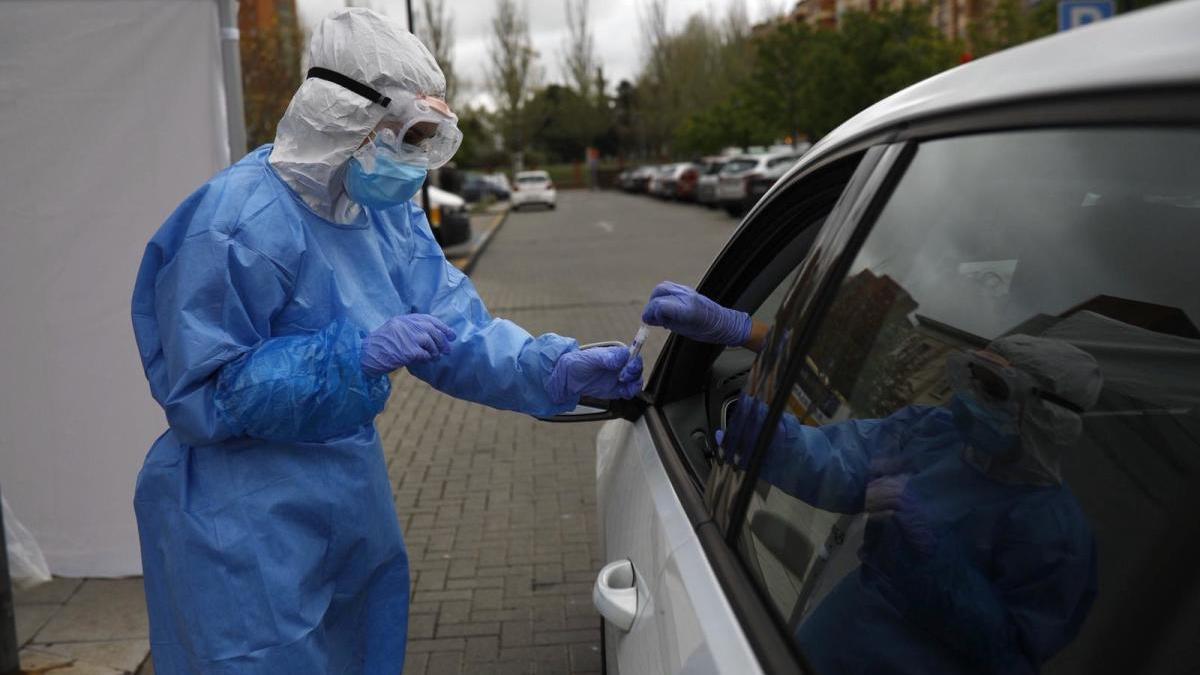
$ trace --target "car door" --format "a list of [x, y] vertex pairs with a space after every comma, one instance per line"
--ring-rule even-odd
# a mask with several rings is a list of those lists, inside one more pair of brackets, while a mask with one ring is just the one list
[[[765, 606], [758, 602], [757, 619], [735, 611], [727, 597], [730, 591], [719, 568], [736, 563], [704, 500], [716, 461], [714, 433], [720, 428], [723, 403], [737, 394], [755, 356], [746, 349], [720, 349], [675, 337], [671, 338], [646, 390], [649, 403], [643, 410], [604, 427], [597, 442], [597, 495], [605, 565], [598, 578], [595, 597], [604, 621], [606, 662], [609, 673], [733, 673], [776, 672], [796, 665], [787, 643], [774, 629], [755, 631], [755, 625], [769, 626]], [[882, 153], [858, 153], [835, 160], [797, 179], [743, 224], [700, 285], [700, 290], [725, 303], [749, 311], [762, 320], [771, 321], [822, 227], [848, 191], [871, 187], [866, 180], [878, 166]], [[753, 596], [754, 591], [744, 584], [733, 591]]]
[[[813, 672], [896, 672], [1192, 673], [1200, 667], [1200, 555], [1196, 482], [1200, 475], [1200, 323], [1195, 256], [1200, 249], [1200, 128], [1126, 125], [1012, 130], [916, 140], [888, 147], [898, 158], [852, 231], [847, 231], [824, 273], [801, 274], [727, 420], [730, 429], [706, 497], [751, 583], [770, 608], [775, 629]], [[1016, 385], [1005, 389], [1020, 438], [992, 451], [962, 401], [987, 395], [982, 387], [954, 377], [955, 363], [981, 351], [1004, 356]], [[870, 513], [872, 500], [893, 489], [887, 508]]]

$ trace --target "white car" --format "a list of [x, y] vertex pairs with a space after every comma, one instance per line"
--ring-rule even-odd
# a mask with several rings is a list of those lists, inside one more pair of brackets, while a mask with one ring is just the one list
[[512, 208], [516, 210], [531, 204], [545, 205], [551, 209], [556, 209], [556, 190], [547, 172], [538, 170], [539, 171], [524, 171], [516, 173], [516, 178], [511, 195]]
[[[773, 326], [761, 355], [671, 336], [653, 367], [644, 396], [633, 401], [596, 401], [559, 421], [609, 419], [597, 438], [597, 509], [602, 562], [592, 596], [603, 621], [604, 671], [627, 675], [800, 673], [1193, 673], [1200, 664], [1200, 530], [1200, 266], [1200, 0], [1187, 0], [1132, 12], [980, 59], [915, 85], [867, 109], [826, 136], [754, 206], [698, 285], [699, 292]], [[886, 432], [857, 446], [836, 439], [868, 436], [873, 422], [851, 435], [848, 420], [876, 420], [915, 406], [938, 411], [953, 391], [942, 375], [950, 358], [1012, 333], [1036, 336], [1095, 359], [1086, 390], [1069, 400], [1054, 379], [1000, 391], [1035, 408], [1059, 440], [1042, 454], [978, 455], [941, 416], [920, 437], [949, 439], [920, 456], [906, 454], [912, 434]], [[863, 514], [866, 482], [885, 473], [919, 488], [870, 520]], [[797, 425], [777, 440], [784, 414], [811, 427], [837, 426], [827, 455], [795, 441]], [[716, 441], [720, 428], [743, 440], [736, 456]]]
[[754, 203], [750, 200], [750, 184], [754, 179], [759, 178], [776, 168], [790, 166], [798, 160], [803, 153], [797, 150], [785, 150], [753, 155], [744, 155], [732, 158], [723, 166], [718, 174], [716, 193], [716, 201], [732, 215], [741, 215]]
[[458, 245], [471, 239], [470, 219], [465, 200], [459, 196], [430, 184], [428, 191], [433, 209], [426, 209], [423, 200], [423, 191], [418, 191], [414, 198], [415, 202], [425, 211], [436, 240], [444, 247]]

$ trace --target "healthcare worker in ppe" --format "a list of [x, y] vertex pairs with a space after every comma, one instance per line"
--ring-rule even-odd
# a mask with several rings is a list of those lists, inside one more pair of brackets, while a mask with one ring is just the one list
[[641, 387], [641, 364], [623, 348], [580, 349], [574, 340], [550, 334], [535, 337], [509, 321], [491, 317], [470, 282], [443, 258], [423, 212], [410, 201], [428, 171], [449, 160], [461, 138], [444, 96], [445, 80], [429, 51], [400, 25], [367, 9], [338, 10], [314, 29], [309, 57], [312, 68], [279, 123], [275, 144], [259, 148], [209, 181], [183, 202], [149, 242], [137, 279], [131, 307], [137, 342], [153, 395], [166, 412], [169, 429], [153, 444], [138, 478], [135, 505], [141, 540], [152, 649], [157, 672], [218, 674], [399, 673], [404, 663], [409, 595], [409, 569], [374, 417], [385, 407], [391, 372], [401, 367], [445, 393], [499, 408], [547, 417], [572, 409], [581, 397], [632, 397]]
[[[1012, 334], [993, 341], [987, 349], [952, 355], [945, 366], [954, 397], [944, 406], [906, 406], [884, 419], [855, 419], [813, 428], [785, 412], [774, 430], [758, 477], [817, 508], [845, 514], [869, 513], [859, 565], [835, 586], [799, 627], [796, 638], [816, 673], [1033, 673], [1077, 636], [1097, 594], [1097, 564], [1093, 534], [1075, 497], [1061, 479], [1060, 460], [1082, 434], [1082, 413], [1097, 402], [1103, 381], [1095, 358], [1063, 341]], [[724, 308], [685, 287], [659, 287], [646, 309], [642, 320], [719, 344], [757, 346], [751, 335], [765, 335], [767, 326], [753, 325], [747, 314]], [[734, 464], [746, 469], [752, 439], [766, 416], [766, 404], [743, 393], [720, 443]]]

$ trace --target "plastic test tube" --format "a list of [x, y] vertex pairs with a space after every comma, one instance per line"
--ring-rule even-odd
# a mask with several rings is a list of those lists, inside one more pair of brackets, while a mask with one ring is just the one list
[[648, 334], [648, 326], [641, 324], [631, 343], [629, 348], [630, 352], [629, 360], [632, 360], [638, 356], [644, 344]]

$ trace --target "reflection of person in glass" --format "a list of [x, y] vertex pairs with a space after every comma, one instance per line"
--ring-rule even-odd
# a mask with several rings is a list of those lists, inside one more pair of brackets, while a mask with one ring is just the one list
[[[760, 478], [819, 509], [848, 514], [869, 513], [859, 566], [837, 584], [799, 627], [797, 639], [816, 673], [1031, 673], [1075, 638], [1092, 605], [1097, 589], [1095, 540], [1079, 505], [1060, 477], [1060, 458], [1082, 434], [1081, 413], [1095, 404], [1103, 383], [1098, 364], [1089, 354], [1062, 341], [1013, 334], [993, 341], [986, 350], [951, 356], [946, 372], [955, 392], [947, 406], [906, 406], [884, 419], [858, 419], [812, 428], [785, 413], [777, 426], [761, 468]], [[765, 415], [765, 404], [743, 393], [721, 446], [745, 453]], [[660, 324], [672, 329], [676, 317], [666, 315]]]

